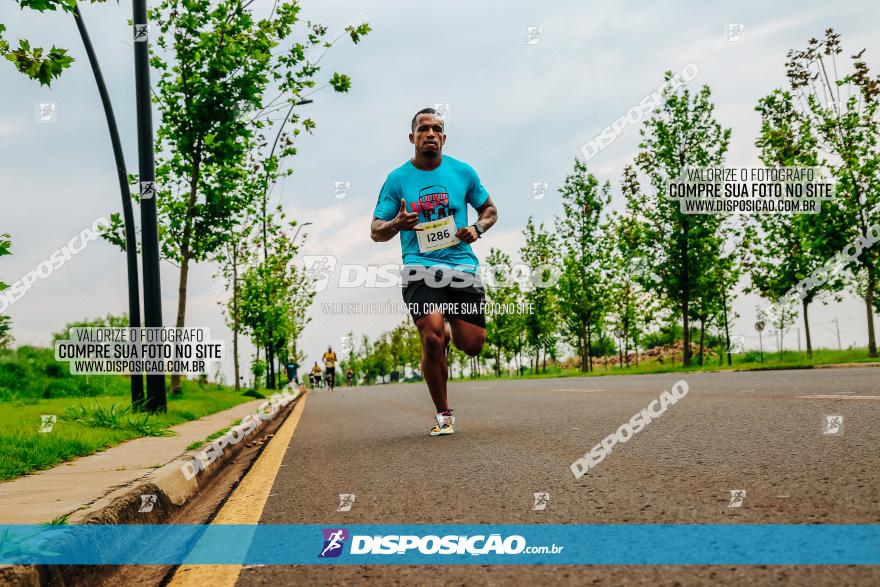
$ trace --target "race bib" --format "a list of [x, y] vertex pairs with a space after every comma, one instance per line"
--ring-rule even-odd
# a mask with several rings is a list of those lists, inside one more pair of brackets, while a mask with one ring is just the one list
[[418, 239], [419, 251], [423, 253], [443, 249], [457, 244], [461, 241], [455, 236], [456, 229], [453, 216], [448, 216], [438, 220], [426, 222], [416, 225], [416, 228], [421, 228], [416, 233]]

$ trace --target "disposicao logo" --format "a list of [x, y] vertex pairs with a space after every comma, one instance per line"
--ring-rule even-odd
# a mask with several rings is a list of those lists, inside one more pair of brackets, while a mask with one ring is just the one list
[[347, 530], [339, 528], [322, 529], [324, 538], [323, 548], [318, 558], [326, 558], [337, 557], [342, 554], [345, 541], [347, 540], [349, 535]]

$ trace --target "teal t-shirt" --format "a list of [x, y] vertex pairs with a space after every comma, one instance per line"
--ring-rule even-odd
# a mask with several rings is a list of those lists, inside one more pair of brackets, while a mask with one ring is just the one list
[[[485, 203], [489, 195], [482, 185], [476, 172], [470, 165], [444, 154], [438, 167], [430, 171], [419, 170], [409, 161], [392, 171], [387, 177], [381, 189], [373, 216], [386, 221], [392, 220], [399, 212], [401, 199], [405, 199], [407, 211], [419, 213], [419, 223], [437, 220], [447, 216], [453, 216], [456, 230], [469, 226], [467, 204], [477, 209]], [[416, 231], [400, 231], [401, 248], [404, 265], [429, 267], [434, 266], [454, 268], [472, 273], [477, 271], [479, 263], [469, 244], [462, 241], [455, 245], [443, 249], [420, 253]]]

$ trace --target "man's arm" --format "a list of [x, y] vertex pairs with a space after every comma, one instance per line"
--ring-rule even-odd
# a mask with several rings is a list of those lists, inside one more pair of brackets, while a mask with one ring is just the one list
[[371, 238], [376, 242], [385, 242], [390, 240], [402, 230], [413, 230], [418, 222], [418, 214], [414, 212], [410, 213], [405, 210], [405, 200], [401, 198], [401, 205], [396, 217], [391, 220], [387, 221], [378, 218], [374, 218], [371, 224]]
[[[497, 210], [490, 196], [486, 200], [477, 210], [478, 214], [478, 220], [477, 220], [484, 232], [488, 231], [497, 221]], [[460, 228], [457, 232], [456, 237], [468, 243], [472, 243], [478, 239], [480, 235], [473, 226]]]

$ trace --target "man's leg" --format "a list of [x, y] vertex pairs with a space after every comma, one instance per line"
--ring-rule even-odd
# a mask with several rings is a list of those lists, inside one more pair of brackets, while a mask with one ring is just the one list
[[421, 369], [436, 409], [438, 413], [448, 410], [447, 395], [447, 379], [448, 375], [445, 351], [446, 341], [446, 333], [443, 316], [439, 313], [433, 313], [421, 317], [415, 322], [419, 331], [422, 345]]
[[486, 329], [459, 318], [450, 318], [453, 342], [458, 349], [470, 356], [476, 356], [481, 352], [486, 339]]

